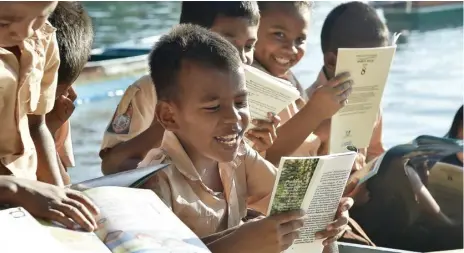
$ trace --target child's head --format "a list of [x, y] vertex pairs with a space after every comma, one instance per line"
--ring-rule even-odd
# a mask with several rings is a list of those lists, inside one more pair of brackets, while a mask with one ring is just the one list
[[231, 161], [235, 158], [244, 132], [249, 123], [249, 111], [247, 103], [247, 95], [244, 72], [239, 54], [232, 44], [217, 34], [199, 26], [188, 24], [176, 26], [170, 33], [161, 37], [155, 46], [149, 58], [150, 71], [152, 79], [156, 86], [158, 101], [156, 108], [156, 116], [165, 129], [174, 132], [179, 139], [192, 160], [224, 162]]
[[265, 2], [260, 0], [258, 3], [261, 14], [261, 18], [258, 33], [258, 41], [256, 45], [255, 59], [274, 76], [281, 77], [285, 77], [290, 68], [297, 64], [304, 55], [306, 48], [306, 43], [308, 34], [311, 8], [311, 3], [306, 1]]
[[258, 6], [255, 1], [183, 1], [180, 20], [181, 24], [189, 23], [201, 26], [218, 33], [232, 43], [237, 49], [243, 62], [250, 65], [253, 61], [254, 47], [257, 40], [257, 34], [260, 16]]
[[94, 34], [93, 33], [92, 21], [88, 14], [80, 2], [65, 2], [60, 1], [55, 10], [49, 18], [50, 23], [57, 29], [56, 34], [60, 56], [60, 64], [58, 72], [58, 80], [57, 97], [61, 95], [66, 95], [66, 93], [69, 88], [78, 77], [88, 60], [91, 52]]
[[330, 79], [334, 76], [337, 58], [337, 54], [338, 48], [351, 48], [374, 47], [386, 46], [388, 43], [388, 38], [389, 34], [388, 29], [382, 21], [373, 7], [361, 2], [348, 2], [338, 6], [331, 11], [326, 18], [321, 31], [321, 45], [324, 56], [324, 63], [325, 71]]
[[28, 2], [14, 1], [12, 2], [0, 2], [0, 47], [13, 47], [18, 45], [23, 41], [33, 35], [35, 31], [44, 25], [48, 17], [53, 11], [57, 5], [57, 1], [32, 1]]

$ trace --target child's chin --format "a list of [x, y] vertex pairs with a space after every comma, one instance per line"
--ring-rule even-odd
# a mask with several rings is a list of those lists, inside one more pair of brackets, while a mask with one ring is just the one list
[[238, 153], [238, 149], [234, 151], [236, 152], [224, 152], [220, 154], [217, 154], [217, 161], [221, 163], [226, 163], [231, 162], [237, 157]]

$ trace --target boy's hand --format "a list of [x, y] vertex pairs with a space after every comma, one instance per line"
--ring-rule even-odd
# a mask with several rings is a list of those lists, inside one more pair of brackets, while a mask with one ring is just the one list
[[322, 119], [327, 119], [333, 116], [340, 109], [347, 103], [347, 97], [351, 94], [353, 81], [350, 78], [350, 74], [347, 72], [338, 75], [333, 78], [326, 83], [316, 88], [314, 92], [311, 96], [309, 100], [310, 103], [316, 105], [318, 108]]
[[316, 239], [328, 238], [323, 241], [323, 245], [326, 246], [338, 240], [343, 234], [347, 230], [349, 215], [348, 211], [352, 206], [354, 202], [352, 198], [345, 197], [340, 200], [338, 211], [335, 218], [336, 220], [328, 225], [326, 229], [322, 231], [316, 233]]
[[366, 166], [366, 158], [364, 154], [358, 152], [356, 156], [355, 162], [354, 162], [351, 173], [356, 173], [354, 172], [359, 171]]
[[77, 97], [77, 95], [72, 87], [70, 87], [66, 95], [60, 95], [55, 101], [53, 109], [46, 115], [46, 119], [47, 125], [50, 130], [50, 132], [54, 135], [57, 130], [69, 119], [73, 112], [75, 108], [74, 103]]
[[280, 122], [280, 118], [269, 111], [268, 116], [269, 121], [263, 120], [253, 120], [252, 124], [253, 123], [256, 127], [246, 132], [246, 137], [254, 143], [254, 149], [259, 152], [263, 152], [270, 148], [277, 137], [276, 130]]
[[11, 201], [12, 204], [23, 207], [35, 217], [46, 219], [58, 222], [70, 229], [75, 228], [77, 224], [87, 231], [92, 231], [98, 227], [94, 217], [99, 214], [98, 208], [92, 203], [90, 199], [85, 196], [81, 193], [77, 191], [48, 184], [37, 181], [33, 181], [16, 179], [17, 192]]
[[237, 240], [240, 245], [236, 245], [237, 249], [244, 253], [278, 253], [287, 249], [299, 235], [297, 230], [304, 226], [302, 217], [306, 214], [301, 210], [296, 211], [292, 211], [274, 215], [251, 222], [246, 223], [241, 226], [234, 232], [236, 235], [240, 235], [241, 240]]

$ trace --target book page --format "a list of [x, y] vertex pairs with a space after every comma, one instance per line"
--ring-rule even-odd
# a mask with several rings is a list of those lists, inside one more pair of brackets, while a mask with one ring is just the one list
[[85, 194], [91, 198], [98, 206], [101, 212], [101, 216], [98, 222], [101, 227], [96, 233], [99, 237], [113, 253], [151, 252], [182, 253], [197, 253], [210, 252], [197, 236], [177, 218], [155, 193], [150, 190], [135, 189], [118, 187], [100, 187], [85, 191]]
[[442, 212], [451, 218], [457, 220], [462, 219], [463, 207], [463, 169], [464, 168], [445, 163], [437, 162], [431, 169], [428, 179], [427, 188], [439, 206], [441, 211]]
[[329, 149], [331, 154], [343, 152], [344, 148], [351, 145], [359, 148], [368, 148], [379, 109], [385, 86], [396, 49], [395, 44], [394, 46], [375, 48], [352, 48], [348, 49], [342, 48], [338, 49], [337, 63], [336, 68], [336, 75], [343, 72], [350, 72], [353, 81], [352, 92], [348, 99], [348, 103], [332, 117]]
[[284, 80], [280, 80], [260, 70], [250, 66], [245, 66], [246, 82], [247, 88], [249, 93], [248, 97], [251, 119], [261, 119], [268, 120], [267, 113], [271, 112], [278, 114], [290, 104], [299, 98], [300, 96], [299, 92], [291, 83]]
[[50, 234], [52, 236], [66, 248], [66, 252], [81, 253], [86, 253], [90, 252], [95, 253], [112, 253], [99, 238], [95, 233], [78, 230], [71, 230], [66, 228], [59, 224], [47, 221], [39, 220], [39, 221]]
[[65, 248], [49, 234], [45, 228], [37, 221], [22, 207], [15, 208], [12, 208], [0, 211], [0, 252], [5, 253], [32, 252], [62, 253], [65, 252], [73, 252]]
[[353, 164], [356, 156], [356, 152], [349, 152], [336, 155], [320, 157], [318, 165], [314, 173], [313, 179], [309, 185], [304, 202], [301, 208], [307, 210], [304, 226], [300, 232], [300, 239], [294, 241], [294, 244], [285, 252], [300, 253], [306, 252], [317, 253], [321, 253], [323, 250], [322, 240], [315, 240], [315, 233], [325, 229], [329, 223], [333, 221], [341, 198]]

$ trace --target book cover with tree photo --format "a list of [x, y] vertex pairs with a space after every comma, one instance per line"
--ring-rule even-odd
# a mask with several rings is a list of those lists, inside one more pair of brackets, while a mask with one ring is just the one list
[[318, 163], [319, 159], [287, 159], [284, 163], [275, 194], [271, 208], [270, 215], [291, 210], [296, 210], [300, 209], [310, 182]]

